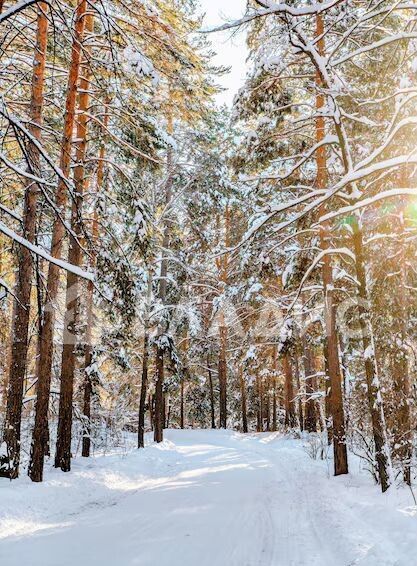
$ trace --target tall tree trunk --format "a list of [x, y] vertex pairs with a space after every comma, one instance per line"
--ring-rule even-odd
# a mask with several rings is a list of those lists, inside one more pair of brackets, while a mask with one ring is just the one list
[[183, 429], [185, 428], [185, 412], [184, 391], [184, 375], [181, 376], [180, 390], [181, 388], [180, 395], [180, 428]]
[[277, 379], [275, 375], [273, 377], [273, 389], [272, 410], [272, 431], [275, 432], [277, 431], [277, 391], [276, 393], [277, 382], [276, 384]]
[[[326, 325], [326, 346], [325, 352], [330, 380], [330, 405], [332, 416], [332, 426], [334, 457], [334, 475], [348, 474], [348, 466], [344, 410], [338, 344], [335, 315], [335, 309], [333, 291], [333, 274], [329, 255], [325, 253], [322, 263], [322, 275], [324, 299], [324, 317]], [[325, 119], [320, 115], [325, 104], [325, 97], [321, 91], [323, 87], [321, 75], [317, 69], [316, 79], [317, 89], [316, 107], [319, 115], [316, 121], [316, 138], [318, 144], [325, 139]], [[325, 189], [327, 185], [327, 173], [326, 150], [324, 144], [316, 151], [317, 167], [317, 189]], [[324, 56], [325, 52], [324, 35], [324, 22], [322, 14], [317, 14], [316, 19], [316, 35], [319, 39], [317, 43], [317, 48], [320, 55]], [[327, 224], [322, 224], [320, 228], [320, 240], [321, 250], [326, 251], [330, 246], [330, 232]]]
[[392, 471], [386, 426], [384, 409], [376, 359], [370, 310], [366, 279], [362, 232], [356, 215], [354, 215], [352, 224], [355, 259], [356, 275], [358, 283], [358, 312], [364, 353], [368, 403], [371, 417], [376, 459], [380, 484], [383, 493], [389, 488], [392, 482]]
[[[83, 425], [82, 450], [82, 457], [90, 457], [92, 428], [91, 425], [91, 401], [93, 393], [93, 386], [91, 376], [85, 371], [87, 375], [84, 377], [83, 392]], [[89, 361], [89, 365], [85, 367], [87, 368], [91, 367], [93, 359], [92, 349], [88, 354], [85, 359]]]
[[[76, 363], [76, 350], [78, 339], [77, 325], [79, 320], [80, 300], [80, 288], [78, 276], [71, 272], [67, 272], [66, 295], [66, 309], [64, 317], [63, 346], [61, 365], [61, 370], [58, 425], [55, 459], [55, 467], [60, 467], [62, 471], [67, 472], [71, 470], [71, 449], [74, 379]], [[68, 263], [80, 267], [82, 263], [83, 253], [79, 242], [83, 237], [82, 224], [82, 204], [86, 183], [85, 164], [87, 145], [87, 138], [90, 76], [90, 68], [88, 60], [83, 67], [83, 75], [80, 81], [79, 108], [79, 114], [77, 122], [77, 133], [76, 166], [74, 172], [75, 195], [72, 202], [71, 227], [74, 235], [70, 234], [69, 242]], [[85, 17], [85, 30], [90, 36], [93, 26], [93, 15], [88, 13]], [[88, 54], [88, 47], [83, 51]]]
[[[227, 429], [227, 348], [228, 332], [225, 320], [225, 314], [223, 310], [220, 314], [219, 331], [219, 356], [218, 369], [219, 383], [220, 405], [220, 428]], [[220, 280], [222, 284], [222, 290], [225, 291], [228, 281], [228, 255], [224, 254], [220, 260]], [[228, 203], [225, 210], [224, 234], [224, 244], [227, 249], [230, 245], [230, 209]]]
[[247, 405], [247, 401], [246, 384], [245, 380], [244, 375], [243, 365], [240, 365], [239, 370], [239, 377], [241, 393], [241, 400], [242, 422], [242, 427], [243, 433], [248, 433]]
[[83, 402], [83, 420], [84, 426], [82, 442], [82, 457], [90, 457], [91, 441], [91, 401], [93, 393], [93, 378], [91, 374], [91, 368], [93, 361], [92, 329], [93, 323], [93, 300], [94, 288], [93, 283], [89, 281], [87, 284], [87, 318], [86, 341], [84, 364]]
[[294, 395], [293, 376], [291, 360], [289, 352], [284, 352], [282, 358], [283, 367], [285, 379], [285, 425], [293, 429], [296, 425], [296, 421], [294, 401]]
[[180, 425], [181, 429], [185, 429], [185, 380], [187, 376], [189, 377], [188, 361], [189, 339], [188, 334], [187, 334], [184, 341], [184, 366], [183, 370], [181, 374], [180, 391]]
[[144, 448], [145, 419], [146, 403], [146, 399], [148, 384], [149, 349], [149, 343], [150, 311], [152, 295], [152, 277], [149, 270], [148, 275], [147, 302], [144, 324], [144, 333], [143, 350], [142, 367], [141, 388], [139, 408], [138, 427], [138, 448]]
[[150, 393], [149, 394], [148, 399], [149, 409], [149, 413], [150, 425], [151, 431], [154, 431], [154, 395]]
[[214, 429], [216, 428], [215, 415], [215, 405], [214, 388], [213, 384], [212, 371], [210, 365], [210, 356], [208, 353], [207, 358], [208, 378], [209, 382], [210, 398], [211, 422], [211, 428]]
[[[301, 389], [300, 370], [299, 363], [299, 350], [297, 346], [297, 340], [296, 343], [294, 359], [294, 368], [297, 390], [298, 395]], [[303, 432], [305, 427], [305, 413], [303, 403], [300, 394], [297, 405], [298, 412], [299, 422], [301, 432]]]
[[395, 455], [400, 461], [403, 471], [403, 479], [406, 484], [411, 485], [411, 469], [410, 464], [412, 456], [412, 428], [409, 401], [410, 403], [411, 390], [409, 380], [408, 360], [407, 353], [404, 347], [397, 348], [397, 344], [395, 344], [396, 349], [392, 361], [392, 372], [394, 385], [396, 405], [394, 436]]
[[143, 350], [142, 369], [141, 384], [140, 403], [139, 407], [138, 430], [138, 448], [144, 448], [145, 444], [144, 442], [145, 424], [146, 396], [147, 393], [148, 379], [149, 351], [149, 333], [147, 329], [145, 329], [144, 337]]
[[259, 368], [256, 368], [256, 381], [257, 403], [257, 432], [263, 432], [263, 404], [262, 399], [263, 395], [262, 386], [262, 379], [260, 375]]
[[315, 403], [313, 396], [315, 392], [313, 385], [313, 377], [314, 371], [312, 361], [312, 353], [305, 332], [302, 337], [303, 351], [303, 359], [304, 373], [306, 397], [305, 412], [305, 430], [310, 433], [313, 432], [317, 432], [317, 419]]
[[163, 441], [163, 432], [165, 419], [163, 386], [164, 382], [164, 350], [157, 346], [156, 363], [156, 377], [157, 375], [155, 390], [155, 405], [154, 428], [154, 438], [155, 442], [159, 443]]
[[[167, 179], [165, 185], [165, 212], [168, 216], [164, 220], [164, 229], [162, 245], [162, 255], [160, 268], [159, 285], [159, 298], [162, 305], [165, 305], [167, 290], [168, 260], [166, 255], [170, 244], [172, 223], [170, 219], [170, 207], [172, 198], [173, 176], [173, 154], [172, 147], [169, 145], [167, 153]], [[155, 398], [155, 417], [154, 440], [159, 443], [163, 441], [163, 432], [165, 419], [164, 408], [164, 347], [160, 340], [158, 340], [156, 350], [156, 375]], [[168, 133], [172, 134], [173, 128], [172, 117], [171, 113], [168, 117]], [[163, 337], [165, 330], [161, 325], [159, 332], [159, 339]]]
[[266, 400], [265, 404], [266, 422], [266, 428], [267, 432], [270, 432], [271, 428], [271, 422], [270, 418], [271, 414], [271, 407], [270, 390], [271, 382], [270, 377], [269, 375], [267, 379], [266, 390]]
[[327, 339], [325, 335], [323, 349], [323, 353], [325, 368], [324, 384], [325, 406], [326, 427], [327, 435], [327, 442], [328, 446], [331, 446], [333, 442], [333, 423], [332, 414], [331, 391], [331, 387], [329, 365], [329, 353]]
[[218, 368], [220, 403], [220, 428], [227, 429], [227, 361], [226, 357], [227, 343], [227, 328], [224, 323], [224, 313], [221, 313], [221, 325], [219, 329], [220, 339], [220, 344]]
[[[42, 481], [43, 475], [44, 456], [48, 440], [48, 415], [53, 349], [53, 339], [55, 323], [55, 309], [59, 283], [59, 267], [50, 262], [48, 272], [46, 300], [48, 304], [44, 311], [44, 317], [40, 339], [40, 350], [38, 384], [38, 389], [29, 474], [33, 481]], [[64, 129], [61, 147], [60, 169], [67, 179], [70, 173], [72, 139], [75, 121], [75, 109], [81, 61], [81, 46], [83, 38], [85, 22], [86, 0], [81, 0], [77, 6], [74, 28], [74, 36], [73, 40], [66, 98], [64, 120]], [[51, 255], [56, 258], [60, 258], [65, 234], [65, 229], [61, 219], [57, 217], [54, 222], [52, 233]], [[55, 202], [57, 209], [64, 213], [67, 201], [67, 187], [65, 182], [61, 177], [58, 181]]]
[[[394, 385], [397, 395], [397, 406], [396, 425], [397, 433], [394, 440], [395, 446], [399, 446], [397, 453], [401, 461], [403, 469], [403, 478], [406, 484], [411, 485], [411, 461], [413, 448], [412, 439], [412, 427], [410, 407], [411, 397], [411, 389], [408, 356], [406, 344], [407, 336], [407, 322], [409, 318], [408, 307], [408, 295], [406, 265], [406, 245], [404, 241], [405, 229], [404, 214], [401, 210], [400, 217], [399, 227], [401, 231], [400, 248], [400, 290], [397, 296], [399, 326], [393, 368]], [[403, 182], [402, 186], [408, 185], [408, 181], [407, 168], [405, 168], [402, 180]]]
[[[93, 392], [92, 374], [89, 370], [93, 360], [93, 354], [92, 333], [94, 321], [93, 313], [94, 299], [94, 283], [88, 280], [87, 285], [86, 307], [87, 313], [87, 325], [85, 343], [84, 372], [83, 395], [83, 407], [84, 429], [82, 444], [82, 457], [90, 457], [91, 441], [91, 403]], [[96, 247], [99, 235], [99, 227], [97, 205], [94, 208], [91, 232], [91, 238], [92, 244], [90, 252], [90, 268], [92, 271], [96, 268], [97, 260], [97, 252]], [[103, 187], [104, 171], [105, 143], [101, 143], [99, 153], [99, 159], [97, 167], [96, 182], [96, 193], [99, 194]], [[105, 105], [105, 111], [103, 121], [103, 131], [107, 129], [109, 119], [108, 102], [108, 98]]]
[[[172, 409], [171, 398], [168, 394], [168, 402], [166, 402], [166, 397], [165, 400], [165, 410], [166, 414], [165, 427], [166, 428], [168, 429], [170, 424], [171, 411]], [[168, 406], [168, 410], [166, 410], [166, 405]]]
[[[408, 361], [407, 340], [407, 324], [409, 317], [408, 307], [410, 298], [407, 283], [407, 249], [405, 240], [408, 234], [404, 220], [404, 213], [401, 209], [399, 221], [400, 235], [399, 233], [400, 253], [399, 261], [400, 271], [400, 281], [399, 290], [396, 294], [397, 317], [396, 332], [393, 342], [395, 350], [392, 358], [392, 371], [395, 393], [396, 408], [394, 434], [395, 455], [399, 458], [403, 471], [403, 478], [406, 485], [411, 485], [411, 460], [413, 451], [412, 438], [412, 425], [410, 408], [411, 396], [410, 370]], [[409, 186], [409, 176], [408, 167], [404, 167], [400, 176], [400, 186], [405, 187]]]
[[[15, 299], [13, 306], [12, 331], [12, 346], [9, 370], [6, 417], [4, 431], [4, 440], [7, 451], [7, 458], [5, 462], [0, 464], [0, 475], [5, 475], [13, 479], [19, 475], [21, 422], [24, 381], [27, 367], [28, 338], [33, 267], [33, 258], [31, 252], [25, 247], [21, 246], [18, 250], [18, 271], [16, 280]], [[36, 43], [33, 66], [30, 108], [29, 112], [30, 120], [29, 128], [31, 133], [37, 140], [41, 140], [41, 129], [44, 100], [44, 87], [48, 26], [47, 11], [48, 7], [46, 3], [40, 3], [38, 7]], [[23, 221], [23, 237], [33, 243], [35, 239], [38, 195], [40, 188], [35, 182], [27, 181], [25, 187]], [[29, 142], [28, 147], [28, 153], [30, 160], [28, 171], [40, 177], [40, 158], [39, 151], [33, 143]]]
[[[359, 224], [358, 213], [354, 213], [351, 218], [351, 228], [353, 236], [353, 244], [355, 252], [355, 267], [358, 283], [358, 290], [357, 294], [359, 319], [364, 351], [368, 401], [371, 417], [379, 480], [381, 484], [382, 491], [387, 491], [393, 480], [390, 452], [388, 443], [381, 389], [378, 376], [378, 371], [374, 348], [373, 329], [371, 320], [364, 260], [362, 230]], [[339, 364], [339, 358], [335, 356], [334, 347], [329, 343], [329, 369], [331, 378], [332, 395], [336, 397], [332, 402], [332, 407], [338, 405], [339, 411], [333, 411], [334, 437], [335, 435], [334, 450], [339, 446], [342, 453], [341, 463], [343, 464], [344, 448], [345, 439], [335, 420], [337, 416], [341, 428], [344, 424], [340, 416], [343, 405], [337, 402], [337, 390], [341, 392], [340, 379], [340, 367], [338, 380], [332, 366]], [[351, 166], [351, 161], [341, 122], [333, 118], [334, 129], [338, 138], [345, 174], [349, 174]], [[334, 305], [330, 303], [329, 288], [325, 291], [327, 311], [326, 322], [331, 327], [334, 323]], [[324, 37], [320, 31], [324, 29], [323, 17], [320, 13], [317, 17], [317, 36]], [[317, 62], [313, 61], [322, 82], [325, 78]], [[333, 339], [337, 347], [337, 342], [332, 331], [328, 332], [328, 337]], [[330, 84], [324, 84], [325, 88], [330, 89]], [[335, 463], [340, 459], [335, 458]]]
[[[278, 362], [277, 348], [275, 345], [273, 348], [273, 374], [272, 385], [273, 389], [272, 412], [272, 429], [275, 433], [277, 430], [277, 384]], [[300, 416], [300, 424], [301, 422], [301, 414]]]

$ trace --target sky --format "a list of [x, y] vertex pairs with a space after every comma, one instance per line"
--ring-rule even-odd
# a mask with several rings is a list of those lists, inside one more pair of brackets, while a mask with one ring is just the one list
[[[233, 97], [243, 83], [246, 73], [246, 66], [245, 62], [247, 54], [247, 50], [245, 42], [245, 33], [228, 31], [210, 34], [209, 38], [213, 45], [213, 50], [218, 54], [214, 59], [214, 63], [218, 65], [231, 66], [232, 68], [230, 73], [218, 79], [218, 82], [227, 90], [217, 95], [217, 101], [219, 105], [223, 104], [232, 105]], [[246, 6], [246, 0], [200, 0], [201, 9], [202, 13], [207, 13], [202, 24], [205, 28], [223, 24], [225, 21], [237, 19], [244, 14]]]

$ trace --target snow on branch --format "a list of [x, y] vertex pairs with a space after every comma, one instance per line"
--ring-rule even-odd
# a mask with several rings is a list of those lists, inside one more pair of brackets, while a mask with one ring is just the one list
[[[69, 189], [73, 190], [74, 188], [72, 181], [67, 178], [59, 167], [55, 164], [53, 159], [45, 150], [43, 146], [39, 141], [25, 126], [18, 117], [11, 113], [6, 106], [3, 100], [0, 100], [0, 114], [7, 120], [28, 139], [39, 152], [46, 162], [53, 170], [56, 175], [66, 184]], [[40, 183], [43, 180], [39, 180]]]
[[290, 209], [298, 205], [317, 197], [321, 197], [321, 199], [316, 199], [314, 207], [320, 205], [324, 199], [330, 198], [331, 194], [329, 194], [325, 191], [320, 190], [316, 190], [300, 197], [278, 205], [268, 207], [268, 208], [264, 215], [259, 217], [252, 225], [237, 245], [231, 248], [228, 248], [219, 254], [217, 255], [223, 255], [238, 250], [243, 245], [254, 237], [257, 232], [279, 213]]
[[417, 188], [395, 188], [383, 192], [368, 198], [363, 199], [355, 204], [340, 208], [339, 210], [328, 213], [319, 218], [319, 223], [325, 222], [340, 216], [345, 215], [374, 204], [385, 199], [403, 196], [417, 196]]
[[296, 295], [287, 311], [289, 312], [293, 309], [303, 289], [305, 283], [310, 275], [322, 260], [325, 256], [332, 255], [345, 255], [354, 261], [356, 259], [355, 255], [352, 251], [345, 247], [341, 248], [331, 248], [323, 250], [316, 256], [311, 264], [305, 273], [301, 281], [297, 291]]
[[32, 252], [37, 255], [65, 270], [87, 280], [94, 281], [94, 274], [79, 268], [62, 260], [55, 258], [52, 256], [39, 246], [33, 244], [26, 239], [19, 235], [9, 228], [2, 222], [0, 220], [0, 232], [31, 251]]
[[[223, 250], [222, 254], [236, 251], [255, 236], [258, 231], [262, 228], [279, 213], [288, 210], [313, 198], [314, 200], [309, 204], [299, 213], [293, 217], [281, 223], [274, 229], [274, 233], [278, 233], [320, 206], [342, 191], [345, 187], [380, 171], [394, 169], [402, 165], [413, 163], [417, 163], [417, 156], [411, 155], [404, 155], [385, 160], [368, 167], [357, 170], [351, 170], [333, 187], [326, 191], [313, 191], [306, 195], [279, 205], [268, 208], [268, 213], [258, 219], [250, 228], [236, 246]], [[417, 195], [417, 189], [394, 189], [391, 191], [386, 191], [378, 196], [372, 198], [375, 200], [380, 200], [394, 196], [403, 195]], [[351, 211], [351, 207], [345, 207], [321, 218], [320, 221], [324, 221], [334, 217]], [[365, 199], [359, 203], [352, 205], [358, 208], [371, 204], [372, 199]]]
[[0, 159], [6, 166], [8, 168], [15, 172], [16, 174], [32, 181], [38, 184], [54, 187], [56, 183], [49, 182], [44, 179], [32, 174], [29, 172], [19, 167], [12, 162], [0, 151]]
[[401, 155], [396, 157], [383, 160], [377, 163], [375, 163], [367, 167], [358, 168], [353, 169], [347, 173], [343, 177], [335, 186], [335, 192], [339, 192], [346, 186], [362, 180], [371, 175], [381, 171], [385, 171], [397, 168], [402, 165], [415, 164], [417, 163], [417, 155]]
[[417, 117], [411, 116], [402, 120], [394, 127], [385, 140], [381, 142], [377, 149], [368, 157], [361, 162], [356, 165], [355, 169], [359, 170], [369, 165], [386, 149], [387, 149], [398, 133], [404, 128], [408, 126], [412, 126], [417, 127]]
[[290, 177], [311, 158], [312, 158], [319, 149], [324, 146], [329, 145], [339, 145], [339, 140], [337, 136], [328, 134], [325, 138], [315, 145], [309, 149], [306, 153], [302, 155], [301, 159], [295, 163], [293, 167], [284, 175], [272, 176], [271, 175], [265, 176], [260, 176], [246, 179], [246, 181], [250, 181], [257, 180], [261, 181], [264, 180], [277, 180], [284, 181]]
[[362, 47], [352, 52], [347, 54], [332, 62], [331, 65], [335, 67], [347, 61], [352, 59], [357, 56], [390, 44], [397, 41], [416, 39], [417, 37], [417, 32], [412, 32], [410, 33], [402, 33], [392, 36], [387, 37], [383, 39], [368, 45]]
[[0, 211], [5, 213], [12, 217], [15, 220], [21, 223], [23, 222], [22, 218], [16, 213], [12, 210], [6, 206], [0, 203]]
[[0, 24], [19, 13], [29, 7], [35, 4], [40, 3], [49, 4], [48, 0], [24, 0], [13, 5], [9, 8], [2, 14], [0, 14]]
[[232, 22], [227, 23], [223, 25], [200, 30], [200, 33], [210, 33], [223, 31], [238, 27], [254, 20], [255, 19], [273, 14], [280, 14], [297, 17], [313, 16], [324, 12], [340, 4], [343, 0], [332, 0], [326, 3], [316, 2], [308, 6], [297, 8], [285, 3], [266, 2], [266, 1], [257, 3], [265, 7], [263, 9], [250, 13], [239, 19]]

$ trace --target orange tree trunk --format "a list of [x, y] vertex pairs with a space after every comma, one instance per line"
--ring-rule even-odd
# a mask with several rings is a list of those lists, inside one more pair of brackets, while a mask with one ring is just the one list
[[[219, 339], [220, 343], [218, 367], [219, 386], [220, 408], [220, 428], [227, 429], [227, 359], [226, 355], [227, 347], [227, 328], [224, 323], [219, 326]], [[222, 313], [222, 319], [224, 322], [224, 316]]]
[[245, 380], [244, 375], [243, 365], [240, 365], [239, 370], [239, 377], [241, 393], [241, 399], [242, 421], [242, 429], [244, 433], [248, 432], [247, 408], [247, 401], [246, 384]]
[[[2, 465], [0, 473], [7, 475], [12, 479], [18, 477], [20, 458], [20, 433], [24, 382], [27, 366], [28, 335], [30, 312], [30, 303], [33, 269], [33, 258], [31, 252], [25, 247], [21, 246], [18, 250], [18, 269], [16, 281], [15, 298], [13, 309], [12, 347], [8, 380], [7, 406], [4, 439], [7, 449], [8, 460]], [[30, 117], [30, 123], [29, 130], [37, 140], [41, 140], [41, 132], [42, 114], [44, 102], [44, 87], [48, 29], [47, 4], [40, 3], [38, 8], [36, 45], [35, 49], [31, 90]], [[27, 180], [25, 187], [23, 222], [23, 237], [32, 243], [35, 239], [38, 195], [41, 188], [35, 183]], [[40, 153], [33, 143], [29, 142], [27, 151], [30, 161], [28, 168], [30, 173], [40, 176]]]
[[[33, 481], [42, 481], [43, 475], [44, 456], [48, 440], [48, 415], [53, 349], [53, 340], [55, 324], [55, 306], [58, 293], [59, 281], [59, 267], [50, 262], [48, 272], [46, 298], [47, 303], [44, 310], [44, 316], [40, 338], [39, 361], [39, 368], [34, 430], [33, 433], [29, 474]], [[76, 100], [81, 61], [81, 44], [84, 36], [86, 0], [81, 0], [77, 7], [74, 28], [74, 35], [72, 47], [64, 116], [64, 127], [61, 147], [60, 168], [64, 176], [68, 179], [70, 172], [72, 138], [75, 121], [75, 114]], [[61, 256], [63, 242], [65, 235], [65, 228], [60, 218], [56, 217], [53, 225], [52, 236], [51, 255], [57, 258]], [[67, 184], [64, 179], [59, 178], [56, 191], [55, 202], [57, 209], [64, 213], [67, 201]]]
[[[77, 326], [79, 318], [80, 292], [79, 278], [73, 272], [67, 272], [66, 297], [66, 309], [64, 317], [63, 347], [61, 365], [61, 379], [57, 441], [55, 459], [55, 467], [59, 467], [64, 471], [70, 471], [71, 463], [72, 413], [75, 364], [76, 366]], [[74, 173], [75, 196], [72, 203], [71, 228], [74, 235], [70, 235], [68, 258], [69, 263], [76, 266], [81, 266], [83, 253], [79, 242], [82, 238], [82, 201], [86, 184], [85, 165], [87, 142], [87, 133], [88, 123], [87, 114], [89, 103], [90, 70], [88, 60], [83, 67], [83, 76], [80, 81], [80, 92], [78, 101], [79, 113], [77, 124], [77, 136], [76, 165]], [[89, 13], [85, 18], [85, 30], [90, 35], [93, 27], [93, 16]], [[88, 48], [83, 51], [88, 54]]]
[[[325, 255], [322, 262], [322, 276], [324, 300], [324, 315], [326, 331], [325, 349], [324, 353], [327, 358], [326, 366], [329, 372], [329, 389], [330, 401], [329, 406], [332, 418], [332, 431], [334, 455], [334, 475], [348, 474], [348, 466], [343, 398], [337, 334], [335, 318], [335, 312], [333, 292], [333, 275], [329, 256]], [[321, 146], [317, 151], [317, 188], [322, 189], [326, 188], [327, 180], [327, 168], [325, 147]], [[320, 13], [316, 18], [316, 36], [321, 38], [317, 45], [320, 55], [324, 55], [324, 25], [323, 18]], [[329, 248], [330, 233], [326, 223], [320, 227], [320, 244], [323, 251]], [[316, 140], [319, 144], [325, 138], [325, 125], [323, 117], [318, 116], [316, 123]], [[322, 110], [325, 102], [324, 96], [319, 91], [316, 101], [318, 115]], [[318, 90], [323, 86], [319, 72], [316, 79]]]
[[356, 259], [356, 275], [358, 282], [358, 312], [364, 352], [368, 403], [370, 411], [375, 449], [375, 456], [377, 464], [379, 479], [383, 493], [390, 487], [392, 480], [390, 476], [391, 466], [385, 419], [384, 409], [376, 362], [373, 338], [373, 331], [370, 316], [369, 300], [367, 290], [366, 275], [364, 265], [362, 232], [356, 217], [352, 223], [354, 247]]
[[212, 370], [210, 364], [210, 354], [207, 354], [207, 364], [208, 376], [210, 395], [210, 401], [211, 423], [211, 428], [214, 429], [216, 428], [215, 415], [215, 404], [214, 387], [213, 383]]
[[293, 428], [296, 426], [296, 419], [294, 398], [294, 394], [293, 375], [291, 361], [289, 352], [284, 352], [282, 359], [283, 368], [285, 379], [285, 423], [288, 427]]

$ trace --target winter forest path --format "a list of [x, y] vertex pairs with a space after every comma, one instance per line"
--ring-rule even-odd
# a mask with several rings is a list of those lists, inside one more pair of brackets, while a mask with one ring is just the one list
[[394, 490], [390, 495], [382, 496], [366, 474], [336, 478], [328, 477], [326, 463], [310, 459], [300, 442], [269, 434], [243, 436], [229, 431], [168, 431], [164, 444], [132, 452], [125, 456], [113, 455], [85, 460], [77, 459], [70, 475], [52, 470], [43, 485], [34, 485], [24, 478], [13, 485], [0, 482], [0, 563], [10, 566], [341, 566], [409, 566], [417, 563], [417, 509], [411, 506], [410, 494], [403, 490]]

